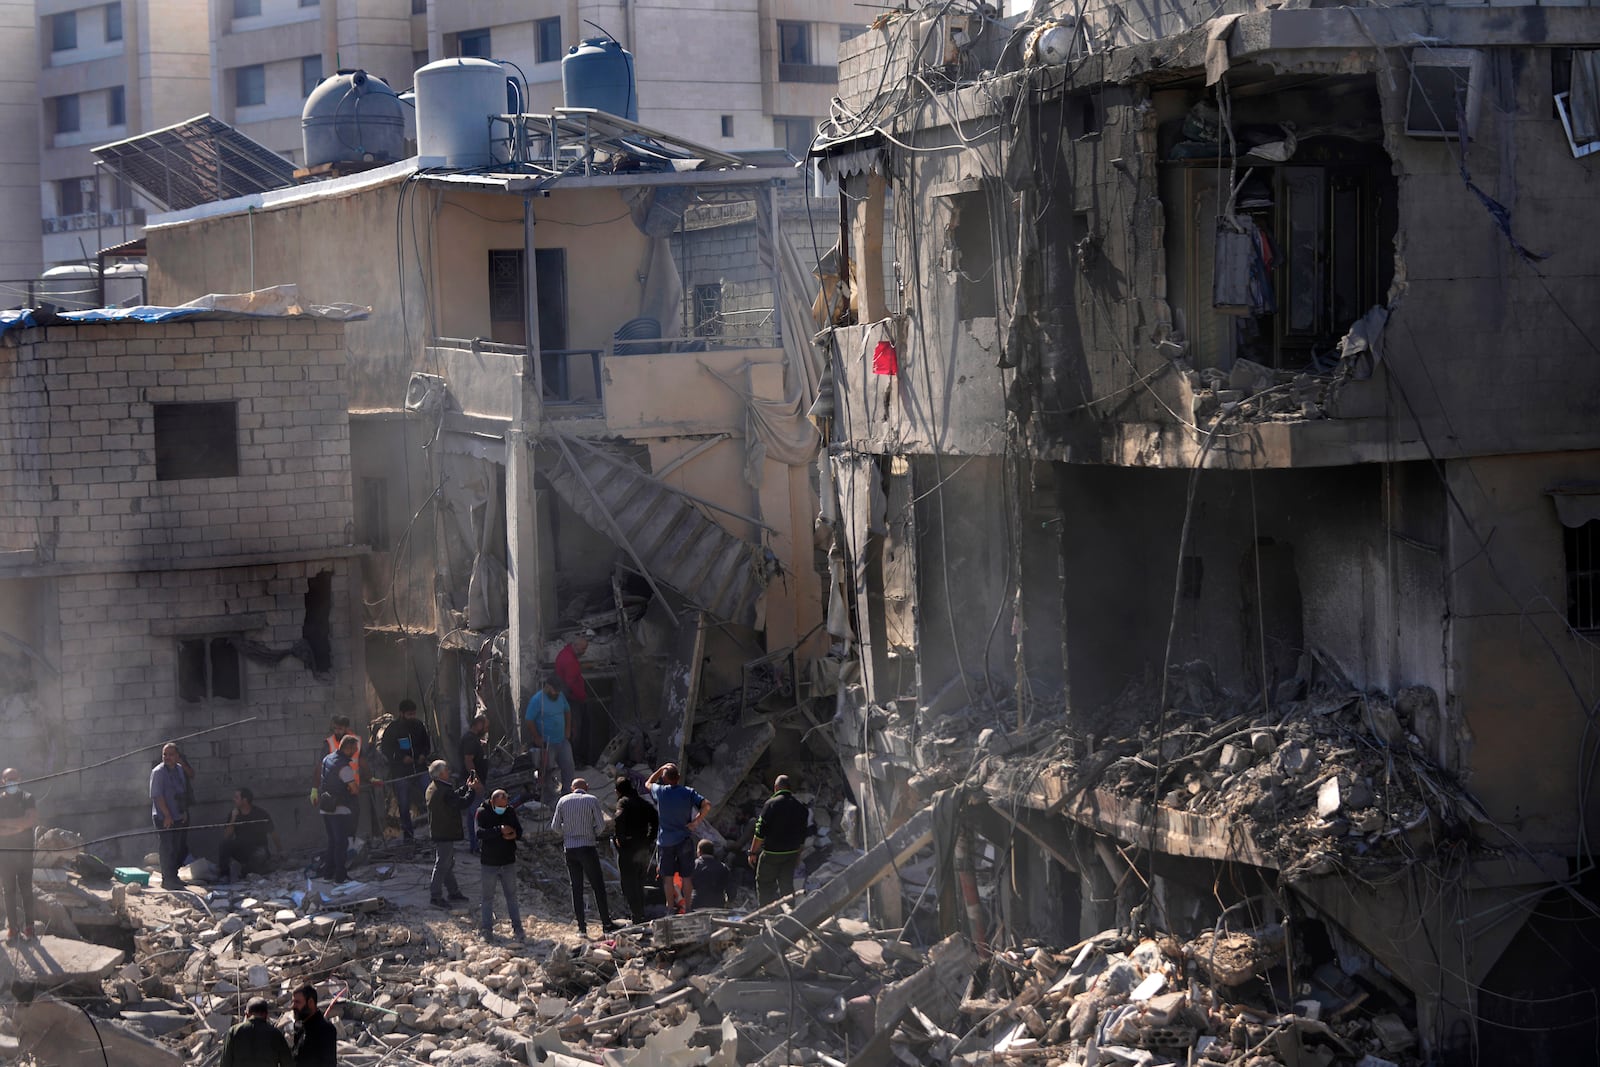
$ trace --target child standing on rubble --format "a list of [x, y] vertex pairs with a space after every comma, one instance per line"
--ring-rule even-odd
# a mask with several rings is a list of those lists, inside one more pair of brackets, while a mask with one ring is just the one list
[[693, 868], [693, 883], [696, 895], [696, 907], [709, 908], [727, 908], [729, 903], [730, 869], [716, 856], [714, 843], [706, 838], [698, 841], [696, 858]]

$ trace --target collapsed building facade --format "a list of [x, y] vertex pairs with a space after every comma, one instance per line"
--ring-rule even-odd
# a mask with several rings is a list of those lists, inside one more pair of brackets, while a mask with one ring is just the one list
[[[714, 794], [720, 806], [780, 734], [801, 751], [789, 721], [811, 730], [808, 664], [826, 654], [821, 589], [810, 542], [817, 501], [810, 474], [820, 438], [805, 414], [822, 375], [818, 356], [785, 321], [806, 322], [809, 281], [781, 235], [779, 198], [793, 168], [708, 150], [609, 116], [569, 119], [522, 115], [532, 141], [552, 130], [541, 155], [484, 167], [419, 167], [417, 159], [334, 180], [200, 205], [154, 218], [147, 234], [153, 301], [174, 305], [204, 294], [293, 280], [307, 299], [356, 301], [372, 313], [349, 327], [352, 540], [367, 549], [362, 561], [366, 668], [358, 718], [377, 718], [409, 696], [447, 748], [480, 708], [491, 713], [494, 740], [520, 747], [522, 710], [567, 639], [593, 630], [583, 667], [593, 699], [575, 741], [580, 765], [686, 756], [727, 769]], [[722, 697], [717, 714], [691, 721], [701, 698]]]
[[[1209, 5], [1040, 4], [1021, 20], [950, 3], [886, 15], [842, 50], [840, 99], [813, 152], [840, 184], [837, 259], [822, 296], [832, 389], [820, 406], [829, 452], [819, 469], [835, 567], [830, 630], [856, 648], [859, 674], [840, 694], [838, 733], [871, 841], [891, 835], [936, 789], [959, 785], [967, 795], [938, 914], [977, 941], [1066, 943], [1127, 924], [1193, 933], [1285, 924], [1301, 970], [1293, 995], [1350, 981], [1411, 1019], [1429, 1056], [1503, 1058], [1592, 1049], [1597, 1025], [1577, 944], [1596, 932], [1592, 844], [1600, 465], [1590, 219], [1599, 18], [1586, 7], [1416, 6], [1300, 8], [1248, 3]], [[893, 877], [879, 895], [885, 926], [904, 918]]]

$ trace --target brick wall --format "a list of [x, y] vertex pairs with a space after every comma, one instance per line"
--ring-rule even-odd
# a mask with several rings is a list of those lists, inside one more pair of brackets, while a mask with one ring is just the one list
[[[253, 787], [287, 836], [314, 842], [322, 827], [305, 800], [322, 731], [335, 711], [358, 712], [360, 651], [352, 645], [357, 613], [348, 545], [352, 520], [343, 326], [311, 319], [218, 320], [159, 324], [46, 327], [12, 332], [0, 352], [0, 548], [17, 554], [0, 564], [0, 599], [35, 606], [49, 615], [28, 636], [57, 670], [46, 699], [0, 703], [0, 729], [16, 761], [36, 773], [85, 766], [170, 738], [246, 719], [252, 721], [184, 746], [198, 774], [196, 823], [216, 822], [237, 786]], [[66, 775], [38, 791], [44, 820], [99, 837], [148, 828], [147, 776], [158, 755], [150, 751], [84, 775]], [[235, 402], [237, 476], [160, 481], [156, 475], [155, 407], [158, 403]], [[229, 639], [240, 652], [242, 683], [237, 697], [180, 693], [180, 641]], [[155, 846], [149, 836], [129, 836], [100, 846], [104, 857], [136, 860]], [[313, 670], [310, 642], [320, 622], [327, 639], [325, 670]], [[216, 831], [196, 832], [195, 854], [209, 854]], [[30, 564], [32, 579], [7, 581], [6, 568]]]
[[[58, 734], [34, 764], [58, 768], [89, 765], [150, 743], [250, 718], [255, 721], [183, 745], [197, 773], [197, 823], [217, 821], [238, 785], [254, 789], [288, 833], [299, 823], [311, 838], [321, 830], [304, 799], [312, 783], [318, 742], [332, 713], [354, 711], [357, 692], [350, 637], [349, 559], [212, 569], [76, 574], [56, 580], [60, 614], [61, 707]], [[158, 753], [122, 760], [91, 776], [68, 776], [44, 806], [51, 819], [95, 835], [139, 828], [148, 822], [147, 777]], [[233, 637], [244, 648], [241, 698], [186, 701], [179, 696], [179, 639]], [[302, 638], [309, 581], [323, 570], [331, 575], [331, 670], [316, 674], [292, 651]], [[136, 857], [153, 846], [141, 838], [121, 852]]]
[[[308, 319], [245, 319], [160, 324], [57, 326], [16, 331], [0, 354], [0, 492], [17, 505], [0, 522], [0, 548], [35, 550], [43, 560], [61, 563], [144, 563], [156, 560], [307, 550], [345, 544], [351, 516], [343, 325]], [[154, 405], [161, 402], [237, 401], [238, 477], [157, 481], [154, 463]]]

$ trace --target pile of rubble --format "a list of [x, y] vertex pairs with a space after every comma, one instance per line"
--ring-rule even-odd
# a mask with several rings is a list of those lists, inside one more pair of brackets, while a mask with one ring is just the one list
[[[385, 855], [367, 882], [327, 888], [287, 874], [254, 878], [245, 886], [175, 894], [63, 873], [79, 912], [119, 920], [132, 951], [46, 936], [30, 951], [7, 950], [18, 1000], [0, 1034], [0, 1053], [26, 1055], [35, 1067], [69, 1067], [103, 1046], [109, 1062], [145, 1067], [211, 1063], [248, 997], [265, 994], [284, 1004], [294, 984], [318, 982], [330, 1016], [342, 1019], [341, 1063], [361, 1067], [398, 1062], [480, 1067], [533, 1063], [627, 1067], [906, 1063], [1078, 1065], [1192, 1063], [1298, 1067], [1407, 1064], [1416, 1038], [1409, 1026], [1334, 965], [1310, 966], [1283, 925], [1206, 932], [1192, 940], [1108, 931], [1060, 951], [1037, 945], [991, 953], [956, 933], [927, 949], [908, 942], [905, 929], [875, 930], [864, 920], [863, 895], [890, 871], [902, 868], [934, 841], [934, 809], [925, 809], [811, 891], [749, 914], [698, 911], [627, 928], [606, 941], [579, 941], [568, 924], [541, 923], [538, 907], [530, 917], [531, 944], [482, 943], [470, 913], [444, 914], [418, 906], [426, 889], [426, 854]], [[532, 847], [525, 878], [541, 879], [545, 850]]]
[[1287, 934], [1281, 925], [1248, 932], [1208, 933], [1185, 944], [1163, 934], [1134, 939], [1114, 930], [1099, 934], [1062, 953], [1041, 948], [997, 954], [977, 973], [959, 1007], [961, 1038], [951, 1034], [950, 1061], [970, 1065], [1014, 1062], [1024, 1057], [1051, 1065], [1239, 1064], [1248, 1067], [1325, 1067], [1336, 1062], [1371, 1067], [1409, 1063], [1417, 1042], [1413, 1030], [1394, 1013], [1357, 1014], [1364, 996], [1335, 971], [1324, 985], [1321, 970], [1298, 1001], [1287, 996]]

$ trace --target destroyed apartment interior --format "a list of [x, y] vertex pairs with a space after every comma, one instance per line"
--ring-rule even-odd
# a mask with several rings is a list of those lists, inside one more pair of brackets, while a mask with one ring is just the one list
[[[227, 1067], [249, 1003], [264, 997], [276, 1025], [308, 982], [337, 1026], [339, 1065], [1358, 1067], [1600, 1063], [1600, 986], [1581, 964], [1600, 943], [1600, 305], [1593, 300], [1600, 157], [1600, 12], [1578, 5], [936, 1], [864, 9], [820, 86], [787, 20], [773, 23], [774, 68], [821, 100], [805, 147], [723, 149], [638, 120], [632, 56], [609, 33], [572, 49], [623, 81], [563, 79], [564, 104], [536, 114], [520, 67], [467, 54], [421, 66], [404, 96], [364, 71], [339, 71], [306, 99], [302, 168], [211, 114], [93, 148], [99, 166], [150, 204], [142, 235], [86, 253], [97, 292], [0, 311], [0, 730], [38, 824], [20, 830], [0, 790], [3, 895], [28, 897], [27, 929], [0, 946], [0, 1061], [27, 1067]], [[685, 840], [711, 862], [674, 882], [667, 800], [638, 904], [621, 812], [673, 789], [670, 764], [695, 796]], [[792, 881], [766, 896], [775, 802], [807, 809]], [[270, 813], [270, 863], [235, 877], [227, 846], [251, 806]], [[157, 776], [178, 765], [189, 831], [175, 856]], [[493, 875], [487, 826], [519, 819], [512, 879]], [[328, 767], [349, 772], [348, 843], [325, 807]], [[561, 814], [586, 791], [606, 817], [584, 845]], [[582, 849], [598, 850], [598, 926], [585, 925]], [[468, 838], [433, 798], [466, 782]], [[543, 735], [560, 693], [571, 766]], [[113, 300], [115, 265], [139, 265], [139, 297]], [[699, 873], [726, 868], [725, 900]]]

